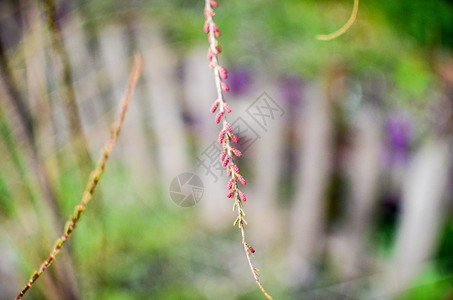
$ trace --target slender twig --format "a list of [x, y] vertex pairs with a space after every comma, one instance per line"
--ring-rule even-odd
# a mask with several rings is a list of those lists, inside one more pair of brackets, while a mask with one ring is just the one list
[[359, 4], [359, 0], [354, 0], [354, 4], [352, 12], [350, 17], [348, 21], [341, 28], [334, 32], [330, 34], [326, 35], [318, 35], [315, 37], [319, 40], [329, 40], [334, 39], [343, 34], [351, 27], [355, 20], [357, 16], [358, 8]]
[[228, 92], [230, 87], [223, 81], [228, 75], [226, 69], [219, 64], [218, 55], [222, 50], [216, 38], [220, 36], [220, 30], [214, 22], [213, 17], [215, 14], [213, 8], [218, 6], [217, 1], [209, 0], [205, 0], [205, 8], [204, 12], [206, 20], [203, 28], [208, 35], [209, 46], [208, 53], [209, 66], [214, 70], [214, 75], [217, 94], [217, 98], [211, 108], [212, 113], [216, 112], [218, 107], [219, 109], [215, 119], [216, 123], [223, 121], [223, 125], [219, 135], [219, 142], [224, 147], [221, 155], [220, 160], [227, 171], [227, 174], [230, 178], [228, 185], [229, 194], [226, 197], [234, 199], [233, 211], [237, 210], [238, 215], [233, 225], [237, 225], [241, 232], [242, 238], [242, 242], [247, 259], [254, 278], [260, 290], [269, 299], [273, 298], [266, 292], [259, 279], [258, 269], [254, 267], [251, 257], [252, 257], [255, 250], [247, 244], [244, 226], [248, 224], [245, 219], [244, 204], [246, 197], [244, 193], [239, 189], [238, 182], [245, 186], [246, 182], [240, 172], [238, 167], [234, 162], [235, 157], [240, 157], [242, 154], [238, 149], [234, 148], [233, 143], [238, 143], [238, 138], [233, 134], [231, 125], [228, 123], [225, 112], [230, 114], [231, 110], [224, 97], [223, 92]]
[[[272, 296], [269, 295], [262, 285], [258, 277], [259, 276], [258, 271], [259, 273], [259, 270], [255, 268], [252, 262], [252, 256], [253, 258], [252, 250], [254, 253], [254, 249], [249, 246], [246, 241], [246, 237], [245, 233], [244, 224], [241, 223], [238, 225], [241, 231], [242, 237], [242, 242], [249, 266], [251, 270], [255, 280], [258, 286], [261, 291], [268, 299], [272, 299]], [[238, 214], [240, 214], [239, 210]], [[239, 205], [238, 208], [239, 209]]]
[[129, 79], [128, 89], [121, 103], [121, 109], [115, 121], [112, 125], [110, 139], [104, 147], [101, 157], [91, 174], [85, 189], [80, 203], [75, 207], [74, 212], [65, 226], [63, 235], [59, 238], [47, 259], [43, 262], [38, 271], [35, 272], [16, 298], [16, 299], [22, 299], [23, 295], [27, 292], [41, 275], [55, 259], [64, 244], [70, 237], [92, 197], [101, 176], [102, 175], [111, 152], [115, 145], [122, 126], [124, 121], [125, 115], [134, 90], [141, 73], [143, 62], [142, 54], [135, 54], [134, 60]]

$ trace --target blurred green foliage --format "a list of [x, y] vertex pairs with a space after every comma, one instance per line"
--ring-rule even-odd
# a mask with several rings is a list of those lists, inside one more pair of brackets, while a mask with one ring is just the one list
[[[343, 65], [347, 72], [358, 78], [366, 77], [370, 73], [378, 72], [385, 75], [393, 96], [389, 101], [394, 101], [396, 96], [398, 102], [410, 107], [414, 102], [426, 102], [425, 95], [435, 87], [436, 77], [433, 67], [436, 55], [451, 51], [453, 47], [453, 1], [407, 0], [377, 0], [361, 1], [357, 20], [347, 33], [332, 41], [318, 41], [314, 36], [332, 32], [342, 26], [349, 16], [354, 1], [276, 0], [220, 1], [215, 20], [223, 33], [219, 40], [223, 49], [222, 59], [227, 59], [227, 66], [244, 65], [269, 72], [272, 78], [291, 72], [308, 79], [321, 79], [332, 66]], [[106, 264], [98, 269], [99, 283], [83, 283], [89, 287], [105, 285], [105, 289], [86, 288], [96, 294], [89, 297], [111, 299], [129, 299], [152, 296], [161, 299], [202, 299], [206, 297], [198, 292], [188, 270], [195, 272], [200, 268], [214, 276], [221, 276], [222, 268], [206, 266], [212, 254], [206, 251], [212, 241], [200, 238], [190, 226], [194, 224], [191, 213], [181, 213], [158, 203], [162, 200], [158, 197], [152, 201], [152, 206], [140, 211], [122, 206], [118, 201], [118, 194], [125, 193], [124, 198], [128, 197], [126, 191], [115, 190], [109, 200], [118, 202], [105, 205], [101, 213], [107, 215], [104, 225], [94, 222], [84, 222], [75, 235], [78, 259], [83, 268], [81, 278], [94, 278], [88, 275], [92, 266], [102, 261]], [[206, 44], [206, 36], [203, 32], [203, 1], [196, 0], [114, 1], [82, 1], [83, 10], [90, 16], [83, 21], [88, 25], [101, 27], [112, 22], [135, 22], [139, 18], [161, 27], [170, 45], [182, 56], [189, 47]], [[438, 268], [432, 267], [417, 280], [414, 288], [402, 295], [400, 299], [429, 299], [445, 294], [450, 286]], [[377, 236], [377, 251], [386, 256], [390, 252], [395, 224], [380, 226]], [[125, 175], [109, 178], [122, 183], [128, 181]], [[200, 250], [205, 256], [205, 262], [192, 261], [200, 256]], [[244, 299], [259, 298], [260, 294], [244, 295]], [[271, 285], [271, 289], [279, 295], [278, 285]], [[141, 278], [151, 278], [151, 282], [140, 282]], [[103, 225], [108, 230], [102, 239]], [[177, 247], [184, 243], [184, 251]], [[125, 214], [129, 222], [123, 222]], [[98, 247], [106, 247], [103, 251], [99, 251]], [[108, 186], [116, 186], [112, 181]]]
[[[424, 96], [437, 82], [432, 67], [432, 61], [438, 53], [451, 51], [453, 47], [453, 6], [451, 1], [407, 0], [377, 0], [361, 1], [358, 18], [349, 31], [333, 41], [318, 41], [314, 36], [335, 31], [348, 19], [353, 1], [249, 0], [221, 1], [215, 19], [222, 32], [221, 42], [228, 65], [243, 64], [271, 73], [275, 78], [291, 71], [309, 79], [319, 78], [334, 65], [341, 64], [353, 75], [360, 77], [374, 70], [384, 73], [392, 82], [397, 95], [405, 100], [406, 105], [410, 105], [416, 100], [424, 101]], [[197, 288], [201, 283], [192, 281], [192, 273], [201, 272], [220, 278], [231, 274], [222, 274], [227, 268], [210, 263], [219, 264], [218, 253], [221, 243], [238, 243], [237, 231], [200, 236], [196, 229], [198, 225], [193, 211], [184, 211], [168, 205], [168, 200], [157, 187], [150, 187], [147, 200], [135, 195], [128, 171], [112, 163], [108, 167], [102, 183], [105, 201], [99, 209], [89, 209], [73, 236], [74, 255], [77, 266], [78, 282], [82, 284], [83, 299], [206, 299]], [[138, 17], [161, 27], [171, 45], [181, 54], [194, 45], [207, 44], [203, 30], [203, 1], [197, 0], [114, 1], [100, 0], [76, 2], [74, 9], [82, 11], [87, 16], [82, 20], [88, 28], [101, 27], [113, 22], [134, 22]], [[432, 267], [419, 278], [420, 285], [406, 292], [400, 299], [428, 299], [445, 294], [450, 286], [438, 269]], [[83, 185], [75, 177], [72, 170], [65, 170], [60, 179], [62, 210], [68, 215], [79, 200]], [[8, 216], [14, 211], [4, 178], [0, 175], [0, 211]], [[452, 234], [450, 226], [442, 249], [451, 249]], [[243, 299], [261, 299], [259, 292], [254, 289], [248, 294], [242, 295]], [[281, 299], [285, 298], [276, 281], [269, 288]], [[388, 251], [388, 238], [384, 237], [377, 249], [382, 252]], [[4, 130], [0, 118], [0, 129], [4, 142], [8, 143], [9, 130]], [[392, 235], [390, 229], [384, 228], [378, 236]]]
[[[301, 0], [283, 1], [274, 0], [260, 1], [250, 1], [232, 0], [227, 2], [221, 1], [215, 19], [222, 31], [220, 41], [229, 65], [242, 64], [273, 71], [275, 77], [291, 70], [307, 78], [320, 77], [330, 66], [340, 63], [347, 67], [349, 72], [358, 76], [363, 75], [373, 69], [378, 69], [395, 80], [398, 95], [409, 100], [424, 96], [433, 80], [432, 61], [437, 51], [449, 51], [453, 46], [453, 5], [451, 1], [407, 0], [400, 1], [384, 0], [361, 1], [357, 21], [343, 36], [328, 42], [316, 40], [315, 35], [332, 32], [341, 27], [348, 17], [352, 8], [352, 1], [327, 1]], [[204, 42], [205, 36], [202, 32], [203, 18], [203, 1], [187, 0], [172, 1], [158, 0], [149, 2], [143, 1], [99, 1], [86, 1], [87, 9], [91, 12], [92, 20], [102, 24], [123, 19], [128, 21], [140, 11], [140, 18], [147, 18], [152, 21], [156, 19], [177, 51], [184, 52], [187, 47]]]

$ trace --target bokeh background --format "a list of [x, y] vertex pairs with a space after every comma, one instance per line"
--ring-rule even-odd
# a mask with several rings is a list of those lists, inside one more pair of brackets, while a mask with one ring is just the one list
[[[245, 188], [249, 243], [256, 249], [255, 264], [261, 269], [263, 286], [277, 299], [453, 299], [453, 180], [452, 176], [453, 98], [453, 2], [445, 0], [362, 0], [355, 24], [342, 36], [329, 42], [319, 41], [314, 36], [335, 31], [349, 19], [353, 1], [273, 0], [221, 1], [215, 19], [221, 31], [221, 62], [229, 71], [227, 99], [233, 110], [229, 120], [241, 122], [243, 158], [238, 162], [248, 183]], [[226, 198], [226, 181], [210, 158], [220, 129], [208, 111], [216, 96], [214, 80], [206, 58], [207, 38], [203, 31], [203, 0], [108, 1], [104, 0], [16, 1], [0, 1], [0, 299], [12, 299], [47, 255], [68, 216], [79, 201], [89, 173], [109, 136], [109, 127], [124, 92], [133, 53], [140, 50], [146, 62], [118, 144], [111, 157], [97, 193], [62, 253], [25, 299], [262, 299], [248, 268], [238, 229], [232, 226], [235, 217], [230, 199]], [[177, 205], [170, 199], [169, 186], [174, 177], [185, 172], [198, 174], [205, 188], [199, 204], [186, 208]], [[262, 103], [270, 103], [280, 110], [274, 111]]]

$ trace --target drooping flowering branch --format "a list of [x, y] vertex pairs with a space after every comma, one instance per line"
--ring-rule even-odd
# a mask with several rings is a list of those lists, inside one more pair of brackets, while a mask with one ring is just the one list
[[228, 75], [226, 69], [219, 64], [218, 56], [221, 51], [221, 48], [216, 37], [220, 37], [221, 34], [219, 29], [212, 19], [215, 14], [213, 8], [218, 6], [217, 1], [211, 0], [205, 0], [205, 7], [204, 12], [206, 20], [204, 24], [204, 30], [208, 35], [209, 47], [207, 57], [209, 61], [209, 66], [213, 69], [217, 93], [217, 98], [214, 102], [211, 108], [211, 113], [217, 113], [214, 121], [218, 124], [222, 122], [222, 128], [219, 134], [218, 141], [223, 147], [220, 159], [227, 172], [227, 176], [229, 177], [227, 197], [234, 199], [233, 211], [237, 211], [238, 215], [233, 225], [238, 227], [241, 231], [242, 238], [242, 242], [249, 266], [252, 272], [254, 278], [259, 288], [268, 299], [274, 299], [266, 292], [259, 279], [259, 270], [255, 268], [252, 262], [252, 258], [255, 251], [247, 242], [244, 226], [248, 224], [245, 219], [244, 204], [246, 198], [245, 194], [239, 189], [239, 183], [245, 186], [246, 182], [234, 160], [236, 157], [240, 157], [242, 153], [232, 145], [238, 143], [238, 137], [233, 134], [231, 125], [228, 123], [225, 112], [231, 114], [231, 110], [222, 93], [229, 91], [229, 87], [223, 80], [227, 79]]
[[111, 135], [109, 140], [104, 147], [101, 157], [94, 170], [92, 171], [84, 192], [80, 203], [75, 207], [74, 212], [70, 217], [65, 226], [63, 235], [58, 239], [54, 247], [46, 260], [43, 262], [38, 271], [34, 272], [32, 276], [15, 299], [17, 300], [22, 298], [38, 279], [54, 261], [63, 246], [71, 236], [72, 233], [79, 221], [93, 195], [101, 176], [103, 173], [110, 154], [114, 147], [123, 124], [127, 109], [132, 96], [133, 92], [141, 74], [143, 63], [142, 55], [139, 53], [134, 56], [134, 61], [129, 78], [129, 83], [127, 91], [121, 103], [120, 111], [116, 119], [111, 128]]

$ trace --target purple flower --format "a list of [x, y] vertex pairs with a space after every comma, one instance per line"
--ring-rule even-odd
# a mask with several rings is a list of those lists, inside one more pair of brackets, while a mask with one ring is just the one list
[[302, 84], [301, 80], [298, 76], [294, 75], [290, 75], [285, 77], [281, 80], [281, 96], [283, 100], [287, 102], [290, 106], [295, 105], [299, 105], [302, 101]]
[[386, 151], [388, 163], [391, 165], [402, 163], [406, 163], [408, 159], [410, 146], [413, 136], [413, 126], [411, 120], [405, 113], [401, 112], [394, 112], [390, 114], [390, 115], [386, 123]]
[[246, 93], [251, 83], [250, 69], [245, 67], [240, 67], [233, 69], [229, 70], [229, 74], [228, 79], [227, 81], [230, 88], [231, 93], [232, 93], [236, 95], [240, 95]]

